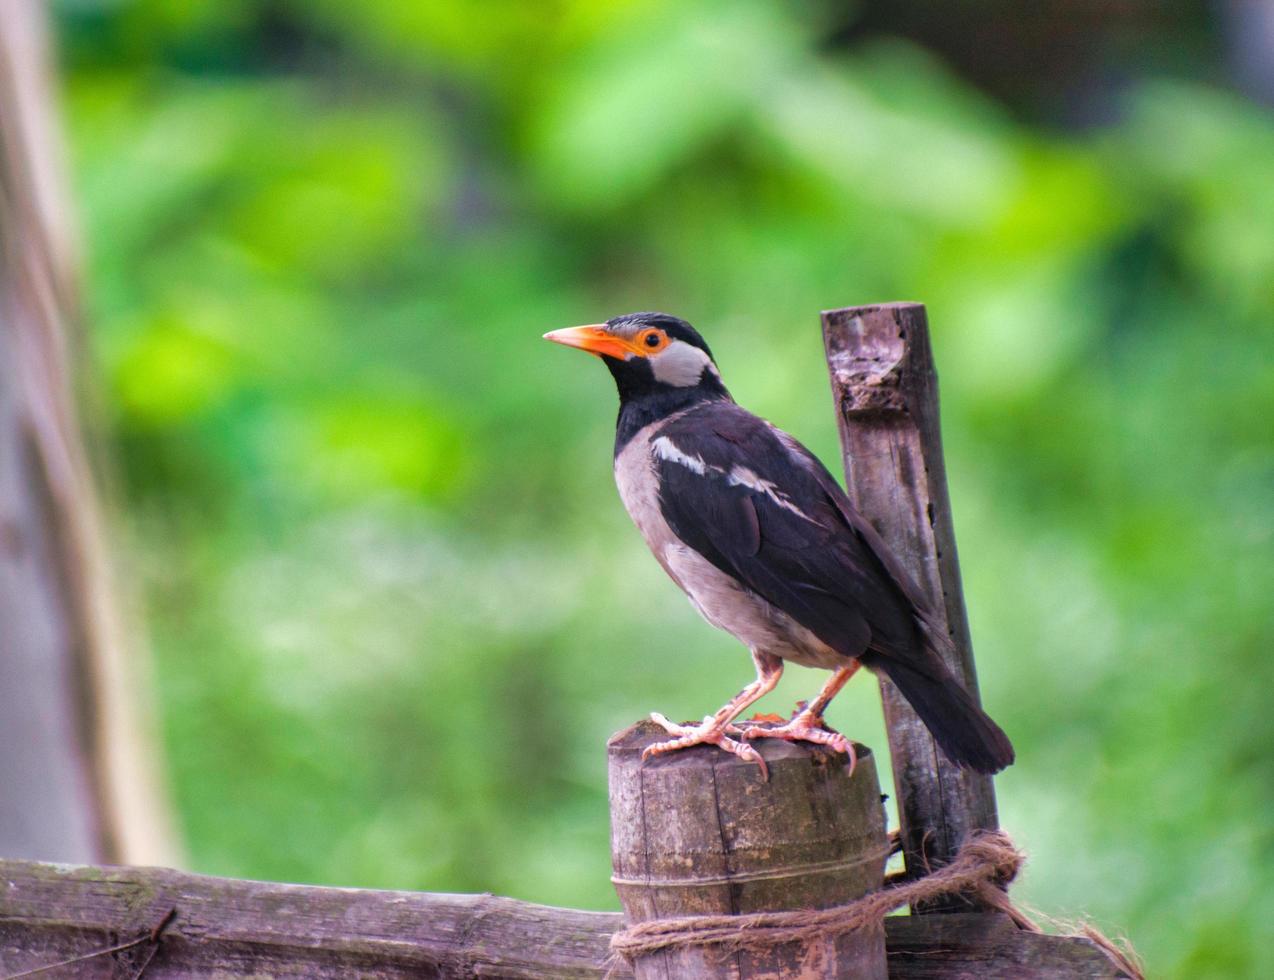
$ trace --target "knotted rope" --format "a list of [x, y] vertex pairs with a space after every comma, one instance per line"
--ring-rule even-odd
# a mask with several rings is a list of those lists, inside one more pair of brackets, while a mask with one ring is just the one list
[[[1021, 929], [1038, 933], [1044, 930], [1013, 904], [1004, 890], [1015, 877], [1026, 859], [1002, 830], [971, 834], [951, 863], [924, 877], [875, 891], [847, 904], [819, 910], [795, 910], [734, 915], [689, 916], [635, 924], [613, 935], [610, 945], [612, 953], [631, 964], [640, 956], [671, 948], [715, 946], [723, 955], [785, 943], [832, 937], [867, 928], [882, 926], [885, 915], [903, 906], [926, 902], [944, 896], [959, 895], [972, 899], [977, 905], [1004, 913]], [[1095, 942], [1132, 978], [1143, 976], [1133, 955], [1088, 926], [1079, 932]]]

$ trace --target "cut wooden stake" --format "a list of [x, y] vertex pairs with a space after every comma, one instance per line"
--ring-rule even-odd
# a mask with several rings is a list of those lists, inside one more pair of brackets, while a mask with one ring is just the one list
[[[895, 303], [824, 311], [822, 322], [850, 500], [875, 528], [944, 617], [956, 655], [948, 665], [976, 699], [978, 687], [963, 597], [941, 444], [937, 383], [924, 308], [921, 304]], [[912, 877], [949, 862], [970, 831], [998, 827], [992, 778], [953, 766], [894, 686], [882, 677], [881, 682], [907, 870]], [[943, 911], [961, 907], [955, 902], [942, 905]]]
[[[764, 780], [758, 766], [706, 745], [642, 761], [641, 750], [668, 735], [651, 722], [642, 722], [613, 737], [609, 744], [613, 879], [630, 924], [695, 915], [737, 915], [755, 912], [826, 908], [844, 904], [881, 887], [888, 848], [878, 780], [871, 751], [862, 746], [852, 777], [842, 756], [812, 745], [763, 738], [754, 743], [768, 763], [771, 778]], [[718, 978], [800, 976], [820, 980], [850, 976], [870, 980], [886, 980], [885, 936], [882, 927], [724, 956], [712, 947], [688, 947], [653, 952], [636, 959], [637, 980], [683, 977]]]

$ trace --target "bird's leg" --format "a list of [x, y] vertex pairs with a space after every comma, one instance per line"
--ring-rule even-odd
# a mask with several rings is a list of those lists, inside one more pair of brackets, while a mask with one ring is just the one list
[[740, 734], [743, 739], [764, 738], [778, 738], [791, 741], [806, 741], [828, 746], [834, 750], [849, 755], [851, 776], [856, 765], [856, 753], [851, 742], [840, 733], [828, 729], [823, 718], [823, 713], [830, 702], [862, 665], [856, 658], [849, 665], [837, 669], [824, 685], [814, 700], [800, 709], [787, 723], [773, 727], [751, 726]]
[[757, 678], [713, 715], [706, 716], [701, 724], [696, 726], [675, 724], [656, 711], [649, 717], [676, 738], [649, 746], [643, 752], [643, 759], [698, 744], [713, 744], [746, 760], [760, 765], [764, 778], [768, 780], [768, 768], [759, 753], [751, 746], [731, 738], [729, 734], [738, 734], [739, 730], [731, 724], [735, 718], [754, 702], [774, 689], [782, 675], [783, 661], [778, 657], [755, 650], [751, 652], [757, 669]]

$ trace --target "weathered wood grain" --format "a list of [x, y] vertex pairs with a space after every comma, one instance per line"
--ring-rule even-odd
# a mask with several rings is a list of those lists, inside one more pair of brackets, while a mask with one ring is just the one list
[[[860, 745], [858, 766], [850, 777], [845, 757], [815, 746], [770, 739], [754, 742], [770, 768], [767, 782], [757, 766], [708, 745], [642, 761], [642, 749], [669, 736], [648, 720], [615, 735], [609, 744], [613, 879], [630, 923], [685, 916], [829, 907], [846, 903], [880, 887], [889, 850], [874, 757]], [[887, 973], [882, 929], [803, 943], [782, 944], [764, 953], [742, 953], [723, 959], [717, 951], [696, 947], [658, 952], [639, 958], [635, 971], [638, 979], [802, 976], [814, 980], [851, 976], [867, 980], [884, 980]]]
[[[498, 976], [514, 978], [597, 977], [608, 952], [609, 937], [619, 924], [618, 915], [556, 909], [488, 895], [453, 895], [328, 888], [219, 879], [151, 868], [73, 867], [22, 862], [0, 862], [0, 977], [88, 952], [145, 934], [173, 908], [177, 910], [145, 972], [145, 980], [176, 978], [393, 978]], [[144, 945], [121, 955], [97, 958], [44, 976], [91, 980], [118, 976], [119, 963], [138, 965], [150, 951]]]
[[[148, 933], [173, 908], [177, 913], [153, 949], [147, 945], [37, 975], [48, 980], [130, 979], [153, 951], [142, 980], [293, 980], [501, 977], [514, 979], [583, 978], [598, 980], [606, 975], [609, 937], [623, 925], [622, 915], [553, 908], [485, 895], [453, 895], [329, 888], [213, 878], [157, 868], [71, 866], [0, 860], [0, 978], [114, 945]], [[1118, 978], [1124, 974], [1090, 941], [1022, 933], [998, 914], [890, 917], [885, 924], [890, 980]], [[623, 980], [633, 975], [621, 962], [609, 976]]]
[[1086, 938], [1064, 938], [1019, 930], [1006, 916], [996, 913], [969, 913], [934, 916], [903, 916], [887, 919], [889, 977], [916, 980], [1090, 980], [1127, 977], [1098, 946]]
[[[897, 303], [824, 311], [822, 323], [850, 499], [875, 528], [945, 617], [957, 658], [947, 665], [977, 698], [976, 674], [961, 584], [940, 434], [937, 376], [933, 362], [924, 307], [919, 304]], [[994, 829], [998, 823], [992, 778], [955, 767], [945, 758], [924, 726], [894, 686], [882, 676], [881, 681], [907, 870], [914, 877], [951, 861], [965, 837], [975, 829]], [[950, 901], [922, 911], [950, 910], [960, 905]]]

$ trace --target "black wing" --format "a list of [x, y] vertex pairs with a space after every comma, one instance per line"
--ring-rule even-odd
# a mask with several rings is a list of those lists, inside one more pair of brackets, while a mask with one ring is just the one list
[[817, 459], [795, 441], [731, 402], [711, 402], [663, 426], [652, 448], [659, 478], [661, 512], [676, 535], [715, 565], [807, 628], [834, 649], [848, 657], [859, 657], [867, 647], [895, 656], [917, 651], [917, 630], [922, 609], [914, 588], [889, 556], [878, 536], [852, 509], [839, 486]]
[[712, 402], [695, 409], [665, 425], [652, 443], [658, 475], [661, 512], [676, 535], [715, 565], [797, 621], [838, 652], [880, 669], [895, 683], [954, 763], [988, 773], [998, 771], [1014, 761], [1013, 745], [942, 663], [950, 651], [950, 639], [938, 628], [925, 600], [876, 533], [851, 507], [846, 496], [823, 466], [799, 443], [730, 402]]

